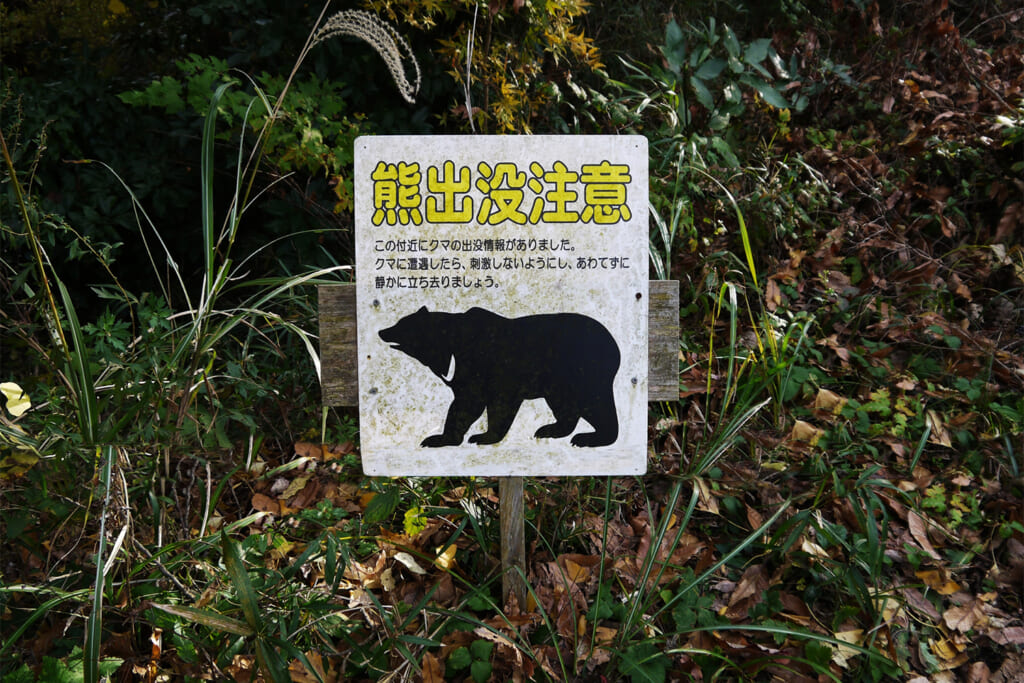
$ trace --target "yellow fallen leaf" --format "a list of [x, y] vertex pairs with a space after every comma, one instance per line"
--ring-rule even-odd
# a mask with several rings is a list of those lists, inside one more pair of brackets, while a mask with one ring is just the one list
[[790, 437], [792, 441], [801, 441], [809, 443], [812, 446], [816, 445], [820, 438], [824, 435], [824, 431], [802, 420], [796, 420], [793, 427]]
[[7, 410], [15, 417], [19, 417], [31, 407], [31, 401], [19, 385], [12, 382], [0, 383], [0, 390], [5, 398]]
[[576, 584], [584, 582], [590, 577], [590, 569], [577, 563], [569, 559], [565, 559], [566, 578], [572, 583]]
[[829, 412], [835, 415], [839, 415], [847, 403], [847, 399], [838, 395], [831, 391], [823, 388], [819, 390], [815, 400], [814, 409]]
[[435, 565], [444, 570], [449, 570], [454, 566], [457, 549], [456, 544], [451, 544], [439, 554], [435, 560]]
[[947, 670], [956, 668], [967, 662], [968, 658], [964, 651], [965, 647], [961, 644], [949, 638], [943, 638], [937, 641], [929, 639], [928, 644], [931, 651], [941, 660], [939, 665], [942, 670]]
[[617, 635], [617, 629], [603, 626], [598, 626], [595, 631], [595, 643], [599, 645], [607, 645], [613, 643]]
[[[847, 668], [849, 664], [849, 660], [861, 653], [858, 650], [846, 645], [840, 645], [833, 650], [832, 659], [839, 667]], [[860, 645], [863, 641], [863, 629], [852, 630], [834, 633], [835, 638], [843, 643], [848, 643], [852, 645]]]
[[801, 550], [809, 555], [813, 557], [818, 557], [824, 559], [829, 559], [829, 555], [826, 550], [819, 545], [811, 541], [804, 537], [801, 542]]
[[943, 571], [937, 570], [923, 570], [915, 572], [915, 575], [923, 581], [928, 587], [942, 595], [951, 595], [961, 590], [961, 586], [955, 581], [949, 578], [947, 574]]

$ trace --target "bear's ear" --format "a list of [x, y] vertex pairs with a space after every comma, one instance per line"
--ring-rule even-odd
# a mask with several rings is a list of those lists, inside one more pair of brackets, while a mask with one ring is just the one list
[[416, 312], [419, 313], [425, 313], [429, 312], [426, 305], [424, 305]]

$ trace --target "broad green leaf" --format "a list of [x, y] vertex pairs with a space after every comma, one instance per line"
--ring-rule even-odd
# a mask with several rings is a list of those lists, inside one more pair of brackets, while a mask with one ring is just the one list
[[474, 659], [481, 660], [489, 660], [494, 648], [494, 642], [480, 639], [473, 642], [470, 647]]
[[728, 25], [723, 24], [723, 42], [731, 58], [736, 59], [740, 58], [740, 52], [741, 50], [739, 42], [735, 34]]
[[711, 53], [711, 48], [704, 44], [700, 49], [696, 49], [691, 53], [690, 60], [690, 67], [696, 69], [698, 65], [706, 61]]
[[790, 107], [788, 100], [772, 85], [760, 79], [748, 74], [744, 74], [742, 81], [756, 90], [765, 102], [774, 107], [780, 109], [785, 109]]
[[791, 72], [778, 54], [774, 48], [769, 48], [767, 56], [768, 60], [774, 68], [780, 79], [791, 79], [794, 72]]
[[748, 64], [755, 65], [763, 61], [768, 55], [768, 51], [772, 41], [770, 38], [763, 38], [751, 42], [747, 47], [744, 53], [744, 59]]
[[492, 672], [492, 664], [488, 661], [476, 660], [471, 663], [471, 675], [475, 683], [486, 683], [490, 677]]
[[619, 672], [628, 677], [632, 683], [665, 683], [667, 670], [671, 667], [671, 660], [651, 642], [641, 642], [631, 646], [622, 653], [618, 668]]
[[464, 647], [459, 647], [453, 651], [448, 655], [447, 662], [451, 669], [457, 671], [464, 669], [472, 664], [472, 656], [468, 648]]
[[713, 148], [719, 154], [724, 165], [735, 168], [741, 165], [739, 161], [731, 147], [725, 140], [717, 136], [713, 136], [710, 141]]
[[674, 72], [678, 74], [686, 58], [686, 48], [685, 37], [677, 22], [673, 19], [666, 28], [665, 44], [662, 48], [662, 52]]
[[[713, 131], [721, 131], [727, 128], [732, 117], [726, 113], [716, 113], [709, 118], [708, 127]], [[722, 139], [716, 136], [712, 140], [720, 140]], [[734, 166], [739, 165], [730, 163], [729, 166]]]
[[717, 77], [725, 67], [727, 63], [724, 59], [714, 58], [708, 60], [701, 65], [694, 74], [696, 78], [705, 79], [709, 79]]
[[708, 110], [714, 110], [714, 102], [710, 91], [706, 86], [703, 81], [695, 76], [690, 78], [691, 85], [694, 89], [698, 102]]
[[742, 92], [738, 86], [734, 83], [729, 83], [723, 90], [723, 94], [726, 102], [732, 104], [742, 103]]
[[364, 512], [364, 521], [369, 524], [376, 524], [381, 522], [393, 514], [400, 500], [398, 487], [391, 487], [386, 492], [376, 495], [371, 499]]

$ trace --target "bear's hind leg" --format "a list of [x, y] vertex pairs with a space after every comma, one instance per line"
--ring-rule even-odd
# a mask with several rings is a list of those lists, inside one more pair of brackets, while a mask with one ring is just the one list
[[579, 418], [576, 417], [570, 420], [560, 420], [553, 423], [542, 426], [535, 433], [535, 438], [562, 438], [572, 433], [576, 428]]
[[541, 427], [534, 434], [535, 438], [563, 438], [572, 433], [577, 427], [580, 417], [579, 409], [569, 401], [564, 400], [565, 397], [548, 396], [546, 401], [555, 418], [555, 422]]
[[595, 428], [594, 432], [576, 434], [571, 440], [572, 445], [578, 447], [597, 447], [610, 445], [614, 443], [618, 436], [618, 423], [613, 394], [610, 386], [605, 395], [588, 406], [583, 412], [583, 417]]

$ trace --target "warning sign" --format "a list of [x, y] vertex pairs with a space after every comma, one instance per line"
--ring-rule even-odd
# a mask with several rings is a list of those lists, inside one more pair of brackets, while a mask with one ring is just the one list
[[476, 475], [484, 476], [602, 475], [643, 473], [646, 467], [648, 290], [647, 141], [639, 136], [383, 136], [358, 138], [355, 155], [357, 309], [361, 440], [364, 469], [371, 475], [402, 476]]

